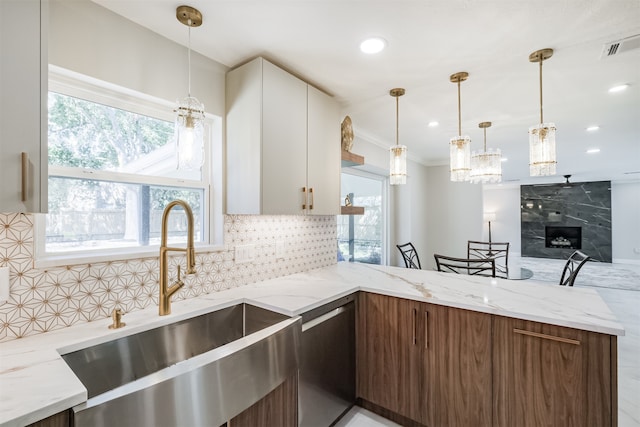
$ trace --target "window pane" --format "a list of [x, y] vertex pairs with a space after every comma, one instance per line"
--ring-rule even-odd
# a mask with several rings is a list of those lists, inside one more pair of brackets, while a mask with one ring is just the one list
[[160, 176], [196, 180], [201, 180], [201, 171], [191, 171], [177, 170], [174, 143], [174, 123], [77, 98], [49, 91], [48, 106], [49, 110], [48, 141], [50, 165], [85, 168], [108, 171], [113, 171], [150, 176]]
[[338, 215], [338, 241], [339, 251], [345, 260], [367, 263], [382, 264], [382, 244], [384, 225], [383, 209], [382, 207], [383, 181], [375, 179], [342, 173], [341, 183], [342, 199], [352, 192], [352, 202], [353, 206], [364, 206], [364, 215]]
[[[203, 219], [204, 191], [200, 189], [189, 189], [148, 185], [120, 183], [59, 177], [49, 177], [49, 212], [46, 218], [46, 250], [52, 252], [89, 249], [152, 245], [160, 243], [162, 213], [166, 205], [173, 200], [182, 199], [190, 205], [194, 215], [195, 241], [203, 241]], [[185, 242], [187, 234], [187, 222], [182, 208], [175, 208], [171, 213], [169, 220], [169, 242]]]

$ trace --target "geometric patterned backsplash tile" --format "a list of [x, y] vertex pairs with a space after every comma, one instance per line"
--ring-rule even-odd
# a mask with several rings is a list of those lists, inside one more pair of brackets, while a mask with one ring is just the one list
[[[107, 318], [115, 306], [122, 308], [125, 313], [158, 304], [158, 257], [37, 269], [33, 267], [34, 249], [33, 216], [29, 214], [11, 213], [0, 213], [0, 267], [10, 267], [10, 300], [0, 306], [0, 342], [38, 334], [84, 322]], [[335, 216], [276, 216], [224, 215], [224, 250], [212, 252], [196, 252], [196, 273], [185, 277], [185, 286], [171, 298], [175, 300], [192, 298], [218, 291], [335, 264], [337, 257], [337, 225]], [[234, 262], [234, 246], [254, 244], [255, 252], [253, 262], [238, 264]], [[176, 266], [179, 262], [184, 264], [184, 257], [170, 257], [169, 272], [171, 280], [175, 280]], [[285, 258], [276, 260], [275, 249], [277, 239], [285, 242]]]

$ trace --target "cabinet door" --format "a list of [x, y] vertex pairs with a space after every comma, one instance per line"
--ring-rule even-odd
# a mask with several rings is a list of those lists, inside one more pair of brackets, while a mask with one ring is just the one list
[[496, 316], [494, 320], [493, 367], [494, 395], [493, 403], [494, 421], [496, 426], [605, 426], [615, 425], [617, 393], [613, 379], [616, 375], [615, 344], [608, 335], [545, 324]]
[[417, 314], [420, 303], [408, 300], [367, 293], [360, 293], [358, 304], [356, 339], [357, 371], [357, 396], [380, 407], [414, 420], [419, 420], [423, 401], [420, 377], [421, 354], [417, 339]]
[[308, 118], [307, 141], [307, 182], [313, 193], [313, 206], [308, 212], [312, 214], [325, 215], [340, 215], [340, 170], [341, 164], [340, 131], [340, 121], [337, 102], [328, 95], [311, 86], [308, 86]]
[[261, 165], [262, 171], [262, 214], [301, 214], [307, 201], [302, 188], [306, 188], [307, 130], [307, 84], [267, 61], [263, 61], [262, 141]]
[[423, 407], [421, 422], [429, 426], [492, 426], [492, 415], [491, 326], [491, 315], [460, 309], [430, 304], [422, 304], [420, 317], [424, 324], [424, 335], [420, 334], [420, 340], [425, 355], [423, 377], [426, 401]]
[[[1, 0], [0, 5], [0, 53], [2, 57], [0, 64], [0, 183], [0, 212], [47, 212], [47, 148], [46, 144], [47, 132], [47, 66], [46, 27], [42, 28], [48, 21], [46, 5], [41, 6], [40, 0]], [[28, 156], [23, 171], [22, 152]]]

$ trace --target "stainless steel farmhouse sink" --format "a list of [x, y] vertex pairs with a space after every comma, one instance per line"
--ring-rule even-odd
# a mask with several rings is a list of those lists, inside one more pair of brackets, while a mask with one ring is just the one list
[[73, 408], [75, 426], [219, 426], [256, 402], [297, 371], [301, 326], [300, 318], [292, 318], [247, 304], [240, 304], [63, 355], [64, 359], [88, 390], [88, 401]]

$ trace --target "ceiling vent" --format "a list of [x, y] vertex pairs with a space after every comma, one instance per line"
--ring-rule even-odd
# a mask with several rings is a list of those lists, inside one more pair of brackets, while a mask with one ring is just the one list
[[617, 55], [627, 51], [640, 48], [640, 35], [636, 35], [623, 39], [607, 43], [603, 47], [600, 59], [601, 59]]

